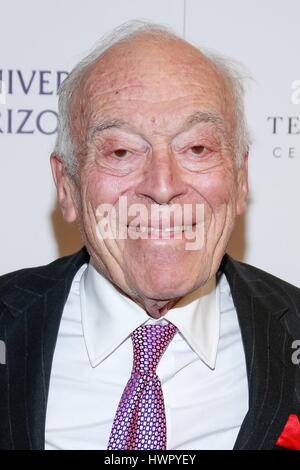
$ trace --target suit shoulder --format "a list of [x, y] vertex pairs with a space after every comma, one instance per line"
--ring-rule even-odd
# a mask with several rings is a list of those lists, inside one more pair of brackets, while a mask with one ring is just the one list
[[0, 276], [0, 297], [10, 286], [16, 282], [21, 285], [23, 280], [25, 283], [27, 279], [34, 277], [58, 279], [63, 278], [68, 269], [79, 267], [85, 262], [88, 262], [89, 256], [84, 246], [79, 252], [59, 258], [45, 265], [20, 269]]
[[239, 261], [231, 259], [239, 272], [245, 279], [249, 281], [259, 279], [267, 283], [271, 287], [292, 296], [300, 299], [300, 288], [272, 274], [262, 269], [252, 265]]

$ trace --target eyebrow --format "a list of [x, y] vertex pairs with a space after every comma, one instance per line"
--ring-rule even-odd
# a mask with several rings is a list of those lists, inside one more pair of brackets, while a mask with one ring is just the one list
[[225, 135], [226, 133], [226, 128], [224, 119], [218, 114], [213, 112], [199, 111], [198, 111], [189, 116], [184, 127], [188, 128], [198, 123], [212, 123], [221, 133]]
[[186, 124], [188, 125], [188, 126], [196, 124], [199, 122], [210, 122], [214, 124], [221, 129], [224, 130], [224, 120], [219, 114], [206, 111], [198, 111], [187, 118]]
[[121, 128], [128, 127], [129, 124], [125, 121], [123, 121], [116, 119], [112, 119], [110, 120], [100, 121], [95, 123], [88, 127], [87, 132], [88, 136], [88, 140], [92, 140], [94, 136], [96, 133], [100, 133], [108, 129], [113, 128]]
[[[201, 111], [197, 111], [188, 117], [181, 128], [176, 134], [178, 134], [189, 129], [191, 127], [198, 123], [211, 123], [224, 135], [226, 134], [225, 123], [221, 116], [216, 113], [212, 112]], [[132, 125], [128, 122], [122, 120], [116, 119], [110, 119], [108, 120], [100, 121], [93, 124], [87, 129], [88, 140], [92, 140], [94, 138], [95, 134], [100, 133], [108, 129], [113, 128], [121, 129], [124, 128], [129, 130], [133, 130]]]

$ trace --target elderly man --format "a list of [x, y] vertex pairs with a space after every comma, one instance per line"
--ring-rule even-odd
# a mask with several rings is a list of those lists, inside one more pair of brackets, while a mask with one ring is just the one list
[[0, 281], [1, 338], [6, 344], [6, 363], [1, 366], [0, 448], [9, 449], [147, 449], [254, 449], [295, 448], [299, 447], [300, 379], [299, 366], [292, 356], [295, 340], [300, 337], [300, 294], [297, 288], [258, 269], [235, 261], [225, 252], [237, 216], [245, 211], [248, 191], [247, 176], [248, 137], [243, 111], [243, 89], [240, 77], [222, 58], [205, 54], [164, 28], [148, 23], [118, 28], [71, 72], [61, 87], [58, 138], [51, 162], [59, 202], [65, 221], [78, 223], [85, 246], [81, 251], [42, 267], [27, 269], [3, 276]]

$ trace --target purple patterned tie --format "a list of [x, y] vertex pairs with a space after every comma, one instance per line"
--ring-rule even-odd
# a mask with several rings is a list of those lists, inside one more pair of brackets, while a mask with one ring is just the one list
[[114, 420], [108, 444], [108, 450], [153, 450], [166, 449], [166, 423], [163, 394], [160, 380], [156, 373], [156, 369], [160, 359], [178, 329], [172, 323], [165, 324], [141, 325], [131, 334], [133, 345], [133, 367], [131, 375], [121, 397]]

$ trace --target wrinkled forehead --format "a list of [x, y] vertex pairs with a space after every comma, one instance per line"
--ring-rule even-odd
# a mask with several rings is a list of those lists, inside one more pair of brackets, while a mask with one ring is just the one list
[[143, 40], [113, 47], [87, 69], [81, 80], [81, 84], [72, 103], [74, 120], [80, 116], [81, 125], [90, 125], [94, 120], [104, 118], [134, 118], [138, 121], [149, 120], [154, 120], [158, 123], [162, 120], [166, 121], [175, 112], [179, 119], [189, 113], [194, 105], [195, 110], [215, 113], [228, 120], [230, 112], [230, 98], [224, 78], [213, 63], [192, 46], [180, 40], [165, 40], [161, 43]]

